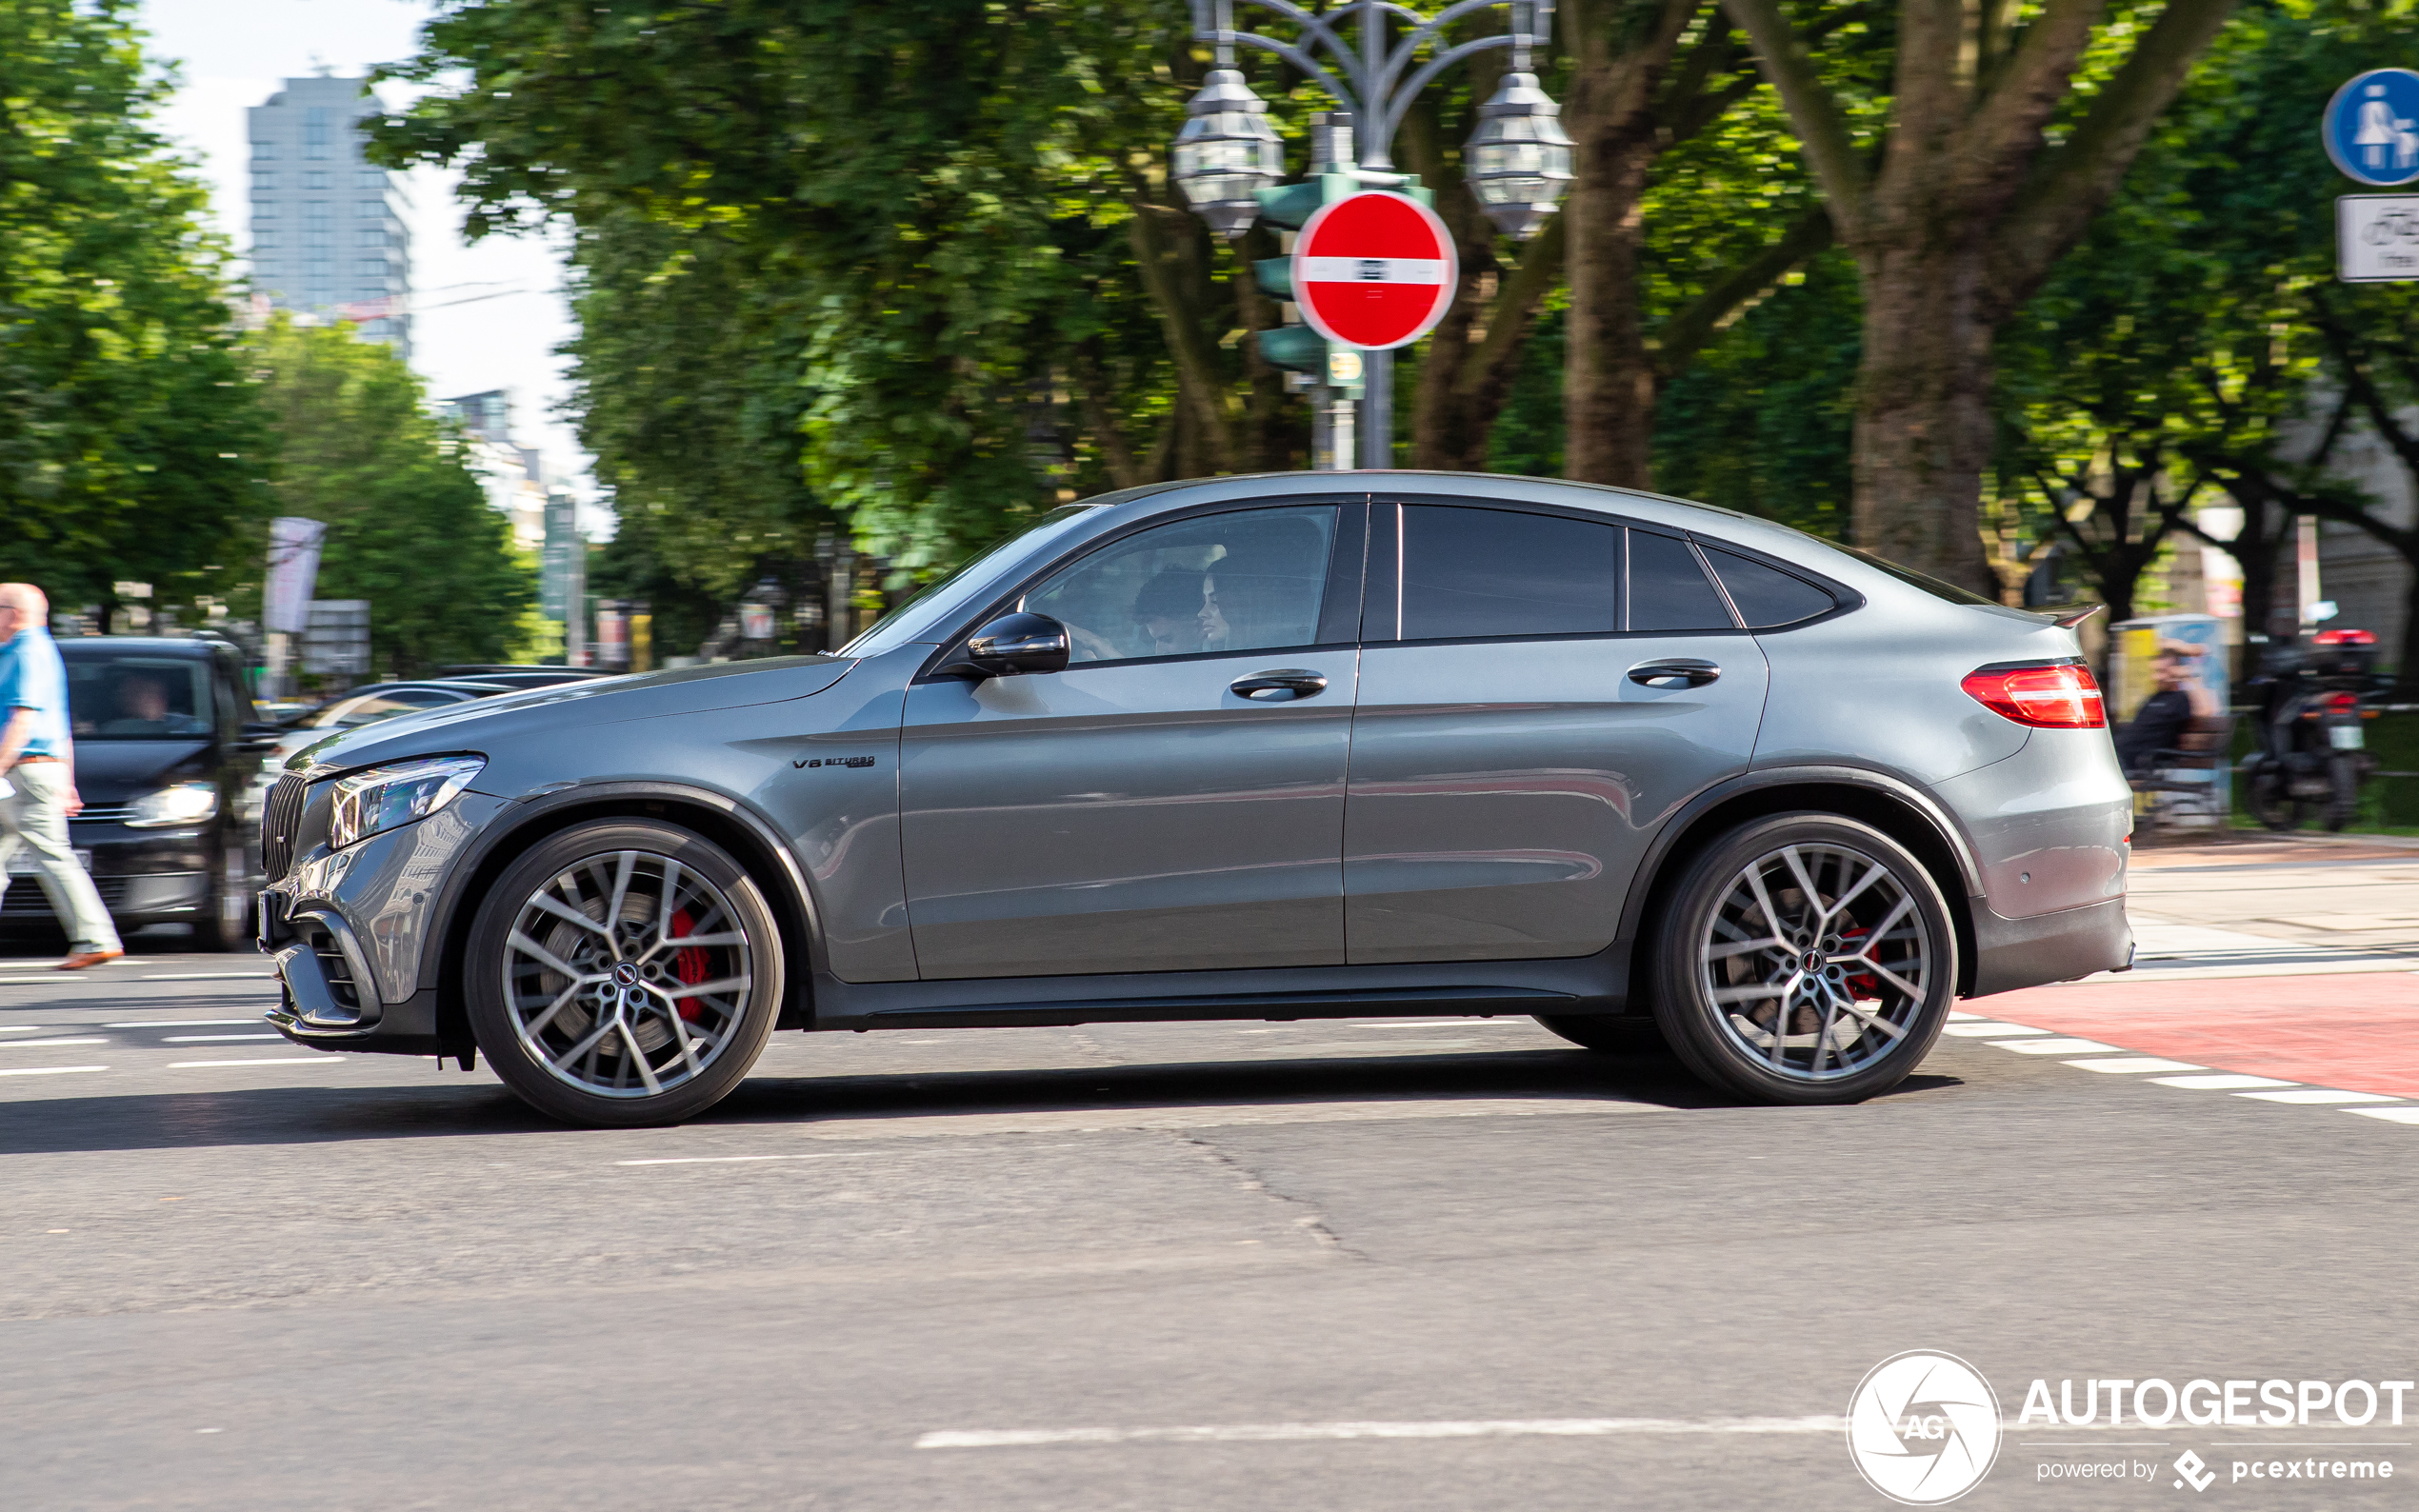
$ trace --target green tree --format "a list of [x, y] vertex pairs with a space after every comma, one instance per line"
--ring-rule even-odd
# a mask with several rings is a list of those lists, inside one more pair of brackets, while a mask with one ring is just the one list
[[382, 672], [410, 677], [447, 663], [509, 660], [518, 649], [535, 596], [535, 564], [512, 548], [508, 520], [489, 505], [459, 432], [429, 413], [421, 383], [389, 348], [356, 338], [349, 327], [298, 327], [280, 314], [255, 340], [258, 389], [279, 446], [274, 486], [277, 512], [321, 520], [328, 526], [315, 596], [370, 601], [373, 664]]
[[2234, 0], [2177, 0], [2120, 7], [2104, 0], [1898, 0], [1894, 19], [1894, 71], [1883, 95], [1815, 52], [1778, 0], [1723, 0], [1750, 39], [1794, 126], [1838, 236], [1859, 269], [1864, 323], [1857, 397], [1853, 527], [1859, 546], [1954, 582], [1995, 590], [1980, 530], [1982, 480], [1995, 445], [1991, 409], [1994, 340], [2109, 201], [2196, 58], [2222, 26]]
[[86, 604], [113, 605], [113, 580], [149, 581], [163, 607], [227, 592], [241, 573], [266, 506], [260, 414], [239, 361], [224, 276], [225, 248], [204, 229], [207, 192], [146, 121], [173, 81], [145, 62], [128, 0], [11, 0], [0, 5], [0, 574], [41, 582], [63, 610]]

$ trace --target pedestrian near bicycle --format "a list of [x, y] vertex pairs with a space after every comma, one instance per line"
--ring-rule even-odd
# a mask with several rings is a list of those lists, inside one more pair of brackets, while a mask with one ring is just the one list
[[30, 850], [37, 860], [37, 875], [56, 915], [67, 924], [71, 947], [58, 969], [80, 970], [122, 956], [124, 948], [94, 885], [70, 845], [67, 820], [83, 807], [74, 784], [72, 744], [64, 664], [48, 631], [48, 600], [39, 588], [28, 583], [0, 584], [0, 898], [5, 898], [10, 865], [20, 850]]

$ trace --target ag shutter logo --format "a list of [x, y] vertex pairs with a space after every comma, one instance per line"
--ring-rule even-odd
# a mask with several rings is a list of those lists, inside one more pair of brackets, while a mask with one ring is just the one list
[[1849, 1447], [1860, 1472], [1883, 1495], [1907, 1505], [1930, 1506], [1954, 1501], [1981, 1482], [1994, 1463], [2002, 1440], [1997, 1398], [1978, 1371], [1955, 1356], [1925, 1351], [1910, 1351], [1887, 1359], [1869, 1372], [1852, 1395], [1848, 1420]]

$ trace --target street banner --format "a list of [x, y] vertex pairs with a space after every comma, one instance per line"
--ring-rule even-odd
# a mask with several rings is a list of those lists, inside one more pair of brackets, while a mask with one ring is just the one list
[[1450, 306], [1458, 281], [1457, 250], [1449, 230], [1433, 209], [1406, 194], [1368, 189], [1319, 208], [1304, 224], [1292, 249], [1291, 285], [1303, 321], [1327, 340], [1368, 351], [1408, 346], [1433, 328]]
[[263, 623], [269, 631], [291, 634], [307, 630], [326, 526], [321, 522], [302, 517], [280, 517], [271, 519], [264, 595]]

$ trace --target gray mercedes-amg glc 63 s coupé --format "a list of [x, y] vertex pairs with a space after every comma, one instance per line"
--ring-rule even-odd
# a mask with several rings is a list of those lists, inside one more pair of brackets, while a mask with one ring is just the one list
[[487, 1057], [505, 1083], [549, 1115], [587, 1124], [654, 1124], [698, 1114], [738, 1084], [774, 1031], [1445, 1013], [1532, 1015], [1578, 1045], [1610, 1049], [1657, 1032], [1697, 1075], [1738, 1097], [1804, 1104], [1863, 1100], [1900, 1082], [1927, 1054], [1954, 1001], [2128, 965], [2125, 891], [2132, 805], [2074, 631], [1750, 517], [1608, 487], [1497, 476], [1374, 472], [1225, 478], [1131, 490], [1049, 512], [832, 654], [750, 661], [550, 687], [365, 726], [295, 755], [268, 804], [262, 930], [284, 987], [274, 1024], [314, 1048]]

